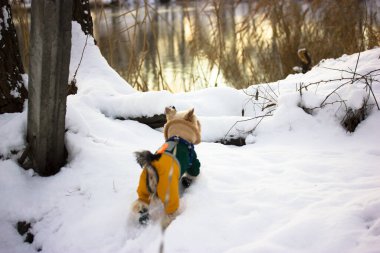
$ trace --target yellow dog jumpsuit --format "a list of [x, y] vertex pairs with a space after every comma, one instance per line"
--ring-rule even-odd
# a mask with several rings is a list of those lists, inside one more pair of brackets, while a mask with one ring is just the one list
[[[166, 214], [172, 214], [177, 210], [179, 206], [179, 186], [180, 170], [180, 166], [178, 161], [174, 155], [166, 152], [162, 152], [159, 160], [152, 161], [152, 164], [156, 170], [158, 175], [159, 180], [157, 186], [157, 195], [164, 204]], [[139, 185], [137, 191], [139, 199], [144, 202], [148, 204], [150, 203], [150, 196], [151, 194], [148, 189], [146, 182], [147, 173], [144, 168], [140, 176]], [[169, 198], [166, 200], [167, 193]], [[161, 148], [157, 153], [161, 152]]]

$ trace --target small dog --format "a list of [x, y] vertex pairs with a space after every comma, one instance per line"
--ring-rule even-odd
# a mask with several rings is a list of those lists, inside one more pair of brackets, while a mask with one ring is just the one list
[[153, 154], [149, 151], [143, 151], [135, 153], [137, 161], [143, 169], [140, 178], [137, 190], [138, 198], [133, 204], [132, 211], [140, 215], [139, 222], [144, 225], [149, 221], [149, 204], [152, 198], [157, 198], [161, 200], [164, 205], [166, 215], [162, 222], [166, 228], [175, 217], [179, 206], [179, 181], [186, 189], [190, 186], [193, 180], [200, 172], [200, 164], [193, 146], [200, 143], [201, 139], [201, 126], [195, 114], [193, 109], [187, 111], [177, 112], [174, 107], [166, 107], [165, 112], [167, 121], [164, 127], [164, 131], [165, 143]]

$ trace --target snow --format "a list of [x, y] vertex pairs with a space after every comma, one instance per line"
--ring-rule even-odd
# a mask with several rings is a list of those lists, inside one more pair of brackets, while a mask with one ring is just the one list
[[18, 89], [15, 89], [10, 91], [10, 96], [11, 94], [14, 98], [18, 98], [22, 95], [16, 90]]
[[0, 115], [0, 141], [1, 139], [0, 146], [0, 156], [6, 157], [10, 157], [12, 150], [19, 150], [24, 147], [25, 142], [26, 124], [26, 111], [21, 113], [11, 113], [13, 114], [8, 113]]
[[4, 19], [2, 22], [4, 23], [4, 27], [6, 31], [9, 27], [9, 14], [6, 6], [3, 6], [2, 9], [2, 11]]
[[9, 17], [8, 12], [6, 8], [6, 6], [4, 6], [3, 8], [2, 6], [1, 12], [2, 10], [3, 18], [5, 19], [0, 18], [0, 42], [2, 39], [2, 33], [3, 33], [2, 31], [3, 27], [6, 31], [9, 27], [8, 20]]
[[[305, 74], [296, 74], [274, 83], [251, 87], [243, 91], [225, 87], [205, 89], [193, 92], [172, 94], [166, 91], [142, 93], [134, 90], [109, 66], [89, 37], [77, 76], [78, 94], [67, 97], [66, 144], [69, 154], [68, 162], [57, 175], [46, 178], [38, 177], [32, 170], [24, 171], [15, 161], [18, 156], [12, 150], [21, 150], [25, 145], [27, 112], [0, 115], [0, 153], [3, 158], [0, 162], [0, 253], [46, 252], [158, 252], [162, 236], [157, 220], [145, 228], [137, 227], [130, 214], [130, 206], [137, 196], [135, 192], [141, 170], [133, 158], [133, 151], [144, 149], [155, 150], [164, 142], [162, 133], [132, 120], [118, 120], [114, 118], [161, 114], [167, 105], [174, 105], [179, 111], [193, 106], [202, 124], [202, 143], [195, 147], [201, 164], [201, 174], [194, 184], [185, 192], [181, 200], [180, 214], [167, 229], [163, 238], [166, 252], [254, 252], [265, 253], [290, 252], [333, 253], [337, 252], [358, 253], [380, 253], [380, 148], [378, 144], [380, 137], [380, 112], [373, 106], [367, 119], [360, 123], [354, 133], [347, 133], [340, 124], [345, 107], [359, 108], [368, 95], [362, 79], [339, 89], [326, 100], [327, 105], [308, 114], [299, 105], [310, 108], [319, 107], [326, 96], [351, 78], [359, 54], [342, 56], [338, 59], [327, 59]], [[70, 73], [72, 79], [78, 66], [86, 40], [78, 24], [73, 23], [73, 43]], [[380, 48], [360, 52], [357, 73], [363, 75], [379, 68]], [[227, 146], [212, 142], [224, 137], [237, 120], [242, 120], [229, 133], [239, 134], [254, 129], [247, 137], [248, 145], [241, 147]], [[32, 244], [25, 243], [15, 228], [17, 221], [31, 221], [34, 240]], [[270, 96], [276, 106], [262, 110], [265, 99], [253, 97], [257, 90], [264, 96]], [[372, 84], [376, 99], [380, 101], [380, 83], [376, 80]], [[297, 87], [322, 80], [329, 81], [310, 86], [300, 94]], [[157, 218], [162, 210], [156, 205], [153, 211]], [[375, 71], [372, 76], [376, 79], [380, 71]], [[332, 102], [343, 99], [345, 104]], [[375, 100], [370, 95], [369, 100], [373, 105]]]

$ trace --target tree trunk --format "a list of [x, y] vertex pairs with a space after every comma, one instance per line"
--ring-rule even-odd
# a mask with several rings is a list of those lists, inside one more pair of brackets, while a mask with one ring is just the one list
[[59, 1], [43, 0], [32, 1], [32, 15], [31, 26], [29, 91], [28, 118], [28, 128], [27, 135], [29, 146], [29, 151], [28, 156], [30, 165], [34, 168], [37, 173], [42, 176], [49, 176], [57, 173], [64, 164], [66, 158], [64, 142], [66, 105], [67, 87], [68, 83], [71, 45], [71, 34], [72, 0]]
[[93, 32], [93, 21], [91, 15], [90, 9], [89, 0], [73, 0], [72, 17], [72, 21], [76, 21], [80, 24], [83, 31], [86, 35], [90, 34], [93, 38], [94, 37]]
[[21, 76], [24, 72], [24, 69], [21, 60], [16, 32], [14, 25], [12, 21], [11, 8], [7, 0], [0, 0], [0, 114], [4, 113], [21, 112], [23, 109], [23, 105], [27, 95], [27, 91], [25, 87]]

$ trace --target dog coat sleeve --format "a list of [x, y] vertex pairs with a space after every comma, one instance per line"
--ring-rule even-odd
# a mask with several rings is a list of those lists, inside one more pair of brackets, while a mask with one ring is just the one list
[[191, 176], [195, 177], [199, 175], [200, 171], [200, 165], [201, 165], [198, 159], [197, 158], [196, 152], [194, 150], [193, 153], [193, 160], [191, 166], [187, 169], [187, 173]]
[[146, 179], [147, 173], [146, 175], [146, 170], [144, 169], [141, 174], [140, 177], [139, 184], [137, 189], [138, 197], [139, 199], [147, 204], [151, 203], [150, 202], [150, 194], [147, 187], [146, 183]]

